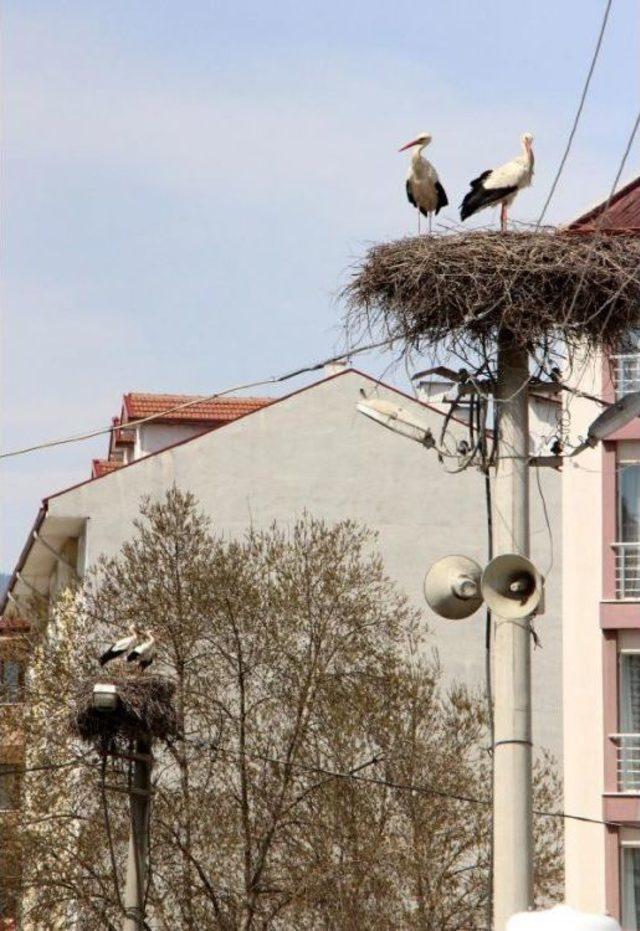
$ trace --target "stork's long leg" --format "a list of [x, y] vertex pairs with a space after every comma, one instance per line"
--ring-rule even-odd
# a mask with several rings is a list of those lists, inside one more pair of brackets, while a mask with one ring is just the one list
[[428, 230], [430, 236], [432, 233], [432, 214], [433, 213], [429, 212], [428, 217]]
[[507, 205], [503, 202], [501, 206], [501, 213], [500, 217], [501, 227], [501, 232], [507, 232]]
[[421, 233], [421, 214], [419, 208], [417, 208], [418, 228], [418, 235], [422, 234]]

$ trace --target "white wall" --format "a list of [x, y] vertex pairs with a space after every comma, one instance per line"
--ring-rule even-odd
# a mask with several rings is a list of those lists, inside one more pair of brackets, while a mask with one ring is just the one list
[[138, 458], [202, 433], [208, 428], [200, 424], [166, 424], [151, 422], [138, 427], [133, 457]]
[[[603, 767], [603, 707], [602, 634], [599, 622], [602, 570], [602, 453], [599, 446], [566, 463], [563, 476], [563, 538], [565, 542], [563, 562], [563, 645], [564, 775], [565, 811], [598, 819], [602, 817]], [[566, 900], [569, 905], [586, 911], [605, 912], [604, 827], [569, 820], [565, 826]], [[570, 399], [571, 436], [586, 435], [588, 426], [599, 411], [589, 401], [574, 397]], [[580, 385], [583, 390], [599, 395], [601, 390], [599, 364], [588, 368]]]
[[[443, 555], [460, 552], [486, 562], [487, 540], [483, 476], [473, 470], [449, 476], [433, 453], [375, 423], [355, 411], [361, 386], [369, 394], [374, 388], [372, 381], [350, 371], [191, 441], [50, 499], [49, 513], [89, 516], [89, 550], [91, 562], [102, 552], [111, 556], [131, 533], [142, 494], [161, 496], [172, 483], [195, 494], [218, 530], [230, 535], [242, 534], [250, 523], [263, 528], [275, 520], [289, 524], [305, 510], [331, 521], [351, 517], [377, 530], [386, 568], [415, 604], [429, 614], [422, 597], [422, 583], [428, 566]], [[534, 703], [534, 741], [561, 753], [561, 695], [560, 568], [562, 553], [560, 534], [560, 480], [557, 473], [541, 469], [540, 477], [554, 531], [554, 565], [549, 573], [549, 542], [536, 482], [532, 475], [532, 557], [548, 577], [547, 612], [537, 623], [543, 647], [533, 653]], [[484, 663], [484, 617], [481, 611], [468, 622], [447, 622], [429, 615], [430, 645], [438, 649], [447, 678], [459, 677], [472, 684], [482, 683]], [[442, 417], [415, 404], [415, 408], [439, 434]], [[378, 395], [399, 399], [380, 386]]]

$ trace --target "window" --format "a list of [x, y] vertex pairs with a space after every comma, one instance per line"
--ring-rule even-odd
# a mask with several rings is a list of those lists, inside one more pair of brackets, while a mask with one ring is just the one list
[[18, 804], [18, 776], [16, 763], [0, 763], [0, 810], [9, 810], [17, 808]]
[[617, 532], [616, 561], [616, 589], [618, 598], [640, 600], [640, 461], [628, 461], [619, 463], [617, 475]]
[[640, 331], [636, 329], [631, 329], [621, 343], [616, 354], [612, 355], [613, 373], [617, 396], [621, 397], [626, 394], [640, 389]]
[[18, 703], [21, 699], [24, 680], [24, 667], [22, 662], [14, 659], [0, 659], [0, 703]]
[[620, 542], [640, 542], [640, 463], [635, 462], [621, 465], [618, 471], [618, 536]]
[[619, 791], [640, 793], [640, 652], [624, 652], [620, 653], [619, 682], [619, 725], [620, 733], [618, 751], [618, 771]]
[[633, 931], [640, 928], [640, 846], [623, 846], [621, 852], [621, 876], [622, 922], [625, 931]]

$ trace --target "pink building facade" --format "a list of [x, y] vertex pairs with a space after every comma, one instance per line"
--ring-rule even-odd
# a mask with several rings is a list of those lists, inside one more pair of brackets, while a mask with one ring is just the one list
[[[586, 910], [606, 911], [620, 920], [625, 931], [640, 929], [640, 419], [635, 419], [623, 429], [609, 435], [600, 447], [568, 462], [563, 479], [563, 533], [565, 553], [563, 587], [563, 692], [565, 779], [565, 812], [592, 820], [566, 822], [566, 882], [568, 903]], [[640, 389], [640, 333], [629, 335], [629, 344], [613, 355], [583, 369], [580, 386], [609, 401]], [[606, 213], [600, 206], [571, 226], [577, 235], [600, 227], [608, 235], [640, 235], [640, 178], [617, 194]], [[592, 401], [578, 399], [567, 402], [571, 434], [584, 434], [599, 411]]]

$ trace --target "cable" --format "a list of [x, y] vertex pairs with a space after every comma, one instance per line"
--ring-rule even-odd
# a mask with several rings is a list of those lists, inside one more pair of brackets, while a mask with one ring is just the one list
[[595, 49], [583, 88], [578, 107], [564, 152], [547, 198], [536, 224], [536, 231], [540, 227], [552, 199], [565, 166], [578, 126], [586, 100], [590, 84], [601, 49], [612, 5], [612, 0], [608, 0], [602, 21]]
[[[218, 746], [211, 742], [194, 739], [185, 739], [198, 749], [205, 749], [238, 759], [243, 755], [272, 764], [304, 772], [322, 774], [333, 778], [348, 779], [391, 789], [421, 793], [460, 802], [488, 807], [492, 807], [492, 801], [474, 796], [450, 793], [425, 784], [406, 783], [380, 778], [337, 771], [321, 767], [307, 766], [256, 752], [247, 750], [243, 753]], [[566, 813], [562, 811], [547, 811], [533, 808], [534, 815], [555, 819], [571, 820], [615, 827], [620, 827], [622, 823]]]
[[[491, 788], [492, 810], [490, 825], [489, 863], [488, 876], [487, 913], [488, 927], [490, 928], [493, 914], [494, 829], [493, 809], [494, 791], [494, 751], [495, 733], [493, 703], [491, 657], [492, 623], [492, 614], [491, 610], [487, 605], [485, 621], [485, 687], [491, 751]], [[493, 525], [491, 483], [489, 468], [487, 463], [484, 470], [487, 529], [487, 547], [488, 563], [493, 559]], [[483, 429], [483, 457], [486, 463], [486, 420]]]
[[[563, 322], [567, 324], [576, 302], [578, 294], [582, 287], [586, 274], [588, 263], [592, 256], [596, 245], [603, 233], [602, 229], [606, 212], [614, 195], [632, 146], [640, 126], [640, 110], [637, 115], [630, 134], [619, 166], [608, 196], [595, 225], [595, 236], [593, 237], [587, 261], [584, 266], [568, 311]], [[615, 301], [619, 295], [636, 273], [635, 271], [627, 276], [614, 294], [608, 298], [607, 302], [597, 309], [598, 315], [608, 302], [612, 305], [608, 313], [600, 328], [601, 335], [609, 319], [615, 305]], [[576, 383], [579, 384], [590, 361], [587, 356], [576, 379]], [[567, 402], [566, 409], [568, 413], [573, 399], [573, 397]]]
[[550, 559], [548, 568], [544, 574], [547, 578], [553, 569], [554, 561], [554, 549], [553, 536], [547, 504], [543, 489], [541, 484], [540, 471], [539, 467], [536, 463], [535, 469], [536, 481], [542, 505], [547, 531], [549, 541]]
[[[439, 797], [454, 801], [490, 807], [493, 803], [488, 799], [447, 792], [430, 785], [399, 782], [380, 778], [359, 775], [355, 771], [382, 761], [381, 757], [374, 757], [350, 771], [341, 772], [323, 767], [303, 765], [252, 751], [244, 751], [245, 756], [299, 771], [324, 775], [331, 778], [350, 779], [397, 790], [416, 792]], [[50, 763], [27, 767], [16, 767], [0, 771], [0, 776], [89, 765], [92, 769], [97, 767], [86, 761], [74, 759], [60, 763]], [[570, 820], [615, 827], [621, 826], [621, 822], [609, 821], [585, 816], [570, 814], [563, 811], [547, 811], [533, 808], [533, 813], [541, 817]], [[191, 738], [182, 738], [183, 742], [188, 743], [198, 749], [204, 749], [236, 758], [242, 757], [240, 752], [218, 746], [212, 742]]]
[[59, 763], [49, 763], [31, 766], [11, 766], [5, 763], [0, 770], [0, 778], [9, 775], [21, 775], [26, 773], [77, 767], [85, 765], [91, 766], [93, 764], [88, 764], [86, 760], [73, 759]]
[[[592, 258], [596, 245], [603, 233], [602, 229], [607, 210], [615, 193], [636, 135], [640, 126], [640, 110], [636, 117], [621, 160], [608, 196], [595, 225], [595, 234], [592, 238], [589, 252], [583, 268], [570, 305], [564, 320], [566, 325], [571, 315], [579, 293], [584, 283], [588, 266]], [[632, 275], [628, 276], [616, 292], [607, 300], [612, 304], [631, 278], [635, 276], [635, 271]], [[610, 311], [599, 332], [602, 333], [612, 311]], [[606, 302], [599, 308], [598, 313], [606, 306]]]
[[[254, 388], [285, 382], [301, 375], [316, 371], [330, 364], [345, 359], [345, 353], [340, 353], [278, 376], [274, 376], [248, 383], [237, 385], [205, 396], [193, 398], [187, 401], [151, 415], [119, 425], [94, 430], [86, 433], [73, 435], [39, 443], [0, 454], [0, 460], [15, 457], [40, 450], [83, 441], [140, 425], [200, 403], [205, 403], [230, 394]], [[398, 337], [390, 337], [349, 351], [349, 356], [360, 355], [378, 348], [389, 347], [398, 341]]]

